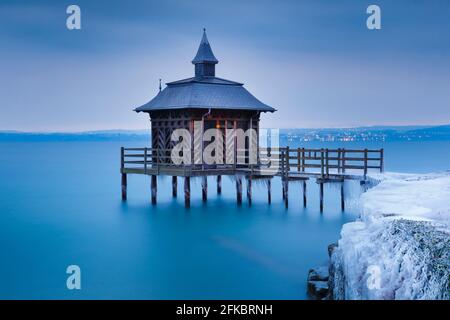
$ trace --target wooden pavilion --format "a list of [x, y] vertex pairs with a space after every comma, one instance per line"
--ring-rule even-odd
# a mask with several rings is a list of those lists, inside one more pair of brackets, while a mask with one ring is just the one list
[[[212, 128], [220, 129], [223, 136], [224, 144], [229, 143], [224, 149], [230, 148], [234, 138], [229, 133], [236, 132], [230, 129], [241, 129], [245, 131], [251, 128], [258, 132], [261, 112], [274, 112], [275, 109], [261, 102], [245, 89], [242, 83], [216, 77], [215, 66], [219, 63], [213, 52], [204, 29], [203, 34], [197, 53], [192, 61], [195, 68], [195, 73], [194, 77], [167, 83], [167, 87], [162, 90], [149, 102], [135, 109], [136, 112], [144, 112], [149, 114], [151, 122], [152, 148], [157, 151], [152, 160], [162, 164], [171, 162], [170, 151], [177, 142], [172, 140], [171, 136], [174, 130], [182, 128], [188, 130], [194, 140], [191, 144], [192, 159], [194, 156], [194, 147], [202, 138], [195, 139], [194, 129], [196, 124], [200, 125], [200, 136], [202, 137], [205, 130]], [[254, 139], [258, 139], [258, 134], [255, 134]]]
[[[135, 109], [135, 111], [148, 113], [151, 121], [151, 148], [121, 148], [122, 200], [127, 198], [127, 174], [143, 174], [151, 176], [152, 203], [156, 203], [157, 193], [157, 175], [172, 175], [172, 196], [177, 197], [177, 177], [184, 177], [185, 206], [190, 207], [190, 177], [195, 176], [202, 176], [202, 197], [205, 202], [207, 198], [207, 176], [217, 176], [217, 193], [221, 194], [221, 176], [227, 175], [236, 177], [236, 191], [238, 204], [242, 203], [242, 177], [247, 177], [247, 198], [251, 204], [251, 180], [261, 178], [267, 181], [269, 204], [271, 200], [271, 177], [276, 176], [282, 177], [283, 199], [288, 207], [288, 184], [290, 180], [303, 180], [303, 203], [306, 207], [306, 180], [314, 176], [320, 185], [320, 208], [323, 209], [323, 184], [327, 182], [342, 182], [346, 179], [355, 179], [364, 180], [368, 169], [377, 169], [383, 171], [383, 150], [313, 149], [281, 147], [273, 148], [260, 148], [259, 137], [260, 113], [277, 111], [272, 107], [264, 104], [245, 89], [242, 83], [216, 77], [215, 67], [219, 62], [212, 51], [205, 29], [197, 53], [192, 61], [195, 71], [194, 77], [171, 82], [152, 99], [147, 103]], [[215, 129], [223, 138], [222, 142], [225, 152], [217, 156], [223, 160], [213, 164], [205, 164], [203, 152], [207, 147], [202, 134], [209, 129]], [[184, 149], [177, 156], [191, 161], [180, 163], [175, 159], [173, 151], [180, 141], [174, 138], [173, 133], [180, 129], [190, 134]], [[269, 177], [265, 171], [265, 161], [274, 154], [277, 156], [270, 160], [276, 163], [276, 169]], [[238, 146], [236, 134], [238, 130], [245, 132], [256, 132], [245, 137], [242, 147]], [[347, 174], [346, 170], [363, 170], [364, 175]], [[252, 162], [252, 151], [256, 151], [256, 163]], [[341, 192], [341, 204], [344, 209], [343, 186]], [[228, 153], [230, 149], [232, 155], [231, 160]]]

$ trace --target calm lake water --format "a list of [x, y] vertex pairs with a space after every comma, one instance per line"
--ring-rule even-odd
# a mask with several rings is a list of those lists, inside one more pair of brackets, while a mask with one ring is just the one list
[[[308, 209], [302, 209], [300, 184], [290, 184], [290, 208], [285, 210], [281, 198], [281, 184], [277, 178], [273, 184], [272, 205], [268, 206], [265, 185], [254, 184], [253, 206], [249, 207], [245, 198], [241, 207], [236, 206], [234, 183], [224, 176], [222, 196], [215, 196], [215, 180], [209, 179], [209, 198], [207, 204], [201, 202], [200, 181], [193, 179], [191, 209], [187, 210], [183, 207], [182, 183], [179, 179], [179, 198], [171, 199], [170, 178], [158, 180], [158, 205], [150, 205], [150, 178], [142, 176], [129, 176], [128, 202], [122, 204], [120, 197], [119, 146], [143, 146], [143, 142], [0, 142], [0, 299], [25, 298], [29, 299], [42, 298], [209, 299], [306, 299], [306, 279], [308, 268], [327, 263], [327, 244], [337, 241], [342, 224], [358, 218], [357, 199], [360, 186], [353, 182], [347, 185], [348, 204], [346, 212], [342, 213], [339, 207], [339, 193], [337, 187], [325, 186], [325, 212], [321, 215], [318, 210], [318, 187], [313, 181], [308, 184]], [[450, 142], [396, 142], [380, 144], [332, 143], [302, 145], [318, 147], [385, 147], [387, 171], [430, 172], [450, 169]], [[72, 264], [80, 265], [82, 274], [82, 290], [70, 291], [66, 289], [66, 267]]]

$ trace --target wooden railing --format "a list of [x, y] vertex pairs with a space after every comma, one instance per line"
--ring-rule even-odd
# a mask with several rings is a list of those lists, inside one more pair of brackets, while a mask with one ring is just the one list
[[[276, 173], [280, 175], [287, 175], [293, 173], [302, 174], [312, 173], [319, 174], [323, 177], [327, 177], [331, 174], [336, 174], [341, 175], [346, 174], [349, 170], [358, 171], [366, 176], [369, 169], [375, 169], [384, 172], [384, 149], [346, 149], [342, 148], [334, 149], [322, 149], [300, 148], [280, 147], [282, 148], [260, 148], [256, 156], [256, 163], [249, 163], [250, 154], [247, 150], [239, 149], [236, 151], [242, 151], [233, 154], [234, 160], [232, 164], [221, 164], [217, 166], [239, 169], [263, 170], [270, 167], [276, 169]], [[146, 175], [150, 169], [155, 169], [158, 171], [160, 167], [179, 167], [206, 171], [214, 167], [205, 163], [179, 164], [173, 162], [177, 160], [182, 160], [181, 156], [173, 158], [170, 149], [136, 148], [127, 148], [121, 147], [121, 171], [128, 168], [141, 168]], [[225, 162], [226, 156], [223, 157]]]
[[295, 171], [300, 173], [309, 171], [306, 169], [316, 169], [320, 172], [321, 176], [328, 176], [332, 173], [343, 174], [348, 170], [361, 170], [366, 177], [369, 169], [376, 169], [383, 173], [384, 169], [384, 149], [346, 149], [342, 148], [334, 149], [318, 149], [296, 148], [285, 147], [287, 148], [281, 148], [281, 167], [280, 169], [282, 173]]

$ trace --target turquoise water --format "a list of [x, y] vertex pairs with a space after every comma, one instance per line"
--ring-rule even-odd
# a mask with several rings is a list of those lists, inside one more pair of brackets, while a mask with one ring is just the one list
[[[179, 199], [171, 198], [170, 178], [158, 179], [158, 205], [150, 205], [150, 178], [142, 176], [129, 176], [128, 202], [124, 203], [120, 200], [119, 146], [143, 146], [142, 142], [76, 142], [0, 142], [0, 299], [69, 298], [182, 299], [306, 299], [306, 276], [309, 268], [326, 263], [328, 244], [337, 240], [342, 224], [356, 219], [358, 212], [354, 199], [359, 191], [359, 186], [352, 182], [346, 186], [349, 197], [348, 211], [341, 213], [339, 206], [339, 193], [337, 187], [330, 185], [325, 188], [325, 212], [321, 215], [318, 210], [318, 188], [314, 182], [308, 183], [308, 209], [303, 209], [301, 202], [301, 186], [295, 183], [290, 186], [290, 207], [287, 211], [282, 204], [280, 180], [274, 179], [272, 205], [267, 205], [266, 188], [260, 184], [253, 185], [253, 204], [250, 208], [244, 199], [242, 207], [236, 206], [234, 183], [227, 178], [223, 178], [223, 195], [217, 196], [215, 192], [215, 180], [209, 179], [209, 199], [205, 205], [201, 200], [200, 181], [193, 180], [191, 209], [187, 210], [183, 207], [182, 183], [179, 179]], [[424, 172], [450, 169], [450, 142], [420, 142], [383, 144], [386, 150], [386, 169], [394, 171]], [[82, 289], [70, 291], [66, 287], [66, 267], [72, 264], [80, 265], [82, 275]], [[356, 146], [348, 143], [340, 146]]]

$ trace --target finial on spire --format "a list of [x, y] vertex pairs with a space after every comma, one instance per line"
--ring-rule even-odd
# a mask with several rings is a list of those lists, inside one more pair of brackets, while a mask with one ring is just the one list
[[159, 82], [159, 91], [160, 93], [162, 89], [161, 82], [162, 79], [160, 77]]
[[214, 65], [218, 63], [218, 61], [214, 55], [212, 51], [211, 47], [206, 34], [206, 28], [203, 28], [203, 35], [196, 55], [192, 61], [195, 66], [196, 70], [195, 75], [198, 76], [215, 76], [215, 69]]

